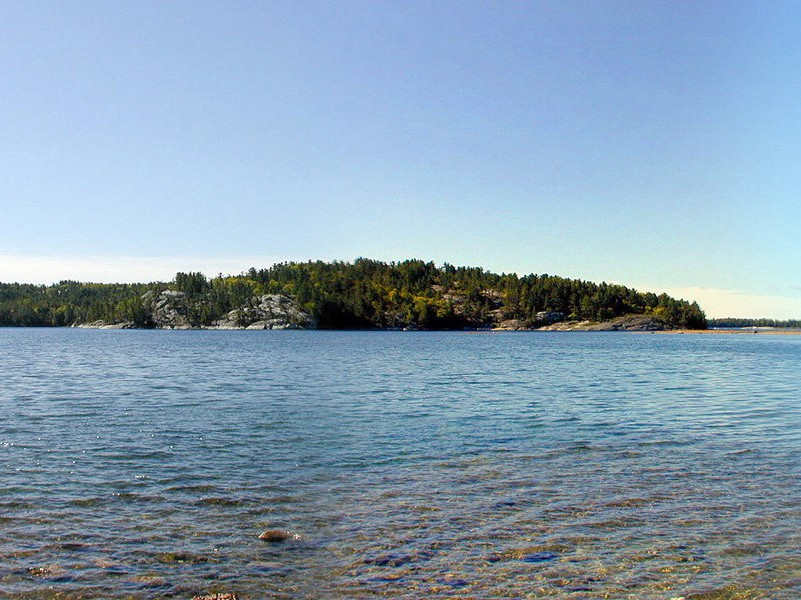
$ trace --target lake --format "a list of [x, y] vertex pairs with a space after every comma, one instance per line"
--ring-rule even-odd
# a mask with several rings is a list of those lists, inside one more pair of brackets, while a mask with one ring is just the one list
[[[475, 598], [798, 599], [801, 589], [801, 336], [521, 332], [517, 333], [260, 331], [108, 331], [65, 329], [0, 329], [0, 598], [185, 598], [215, 592], [235, 592], [241, 600], [268, 598]], [[258, 539], [260, 532], [276, 529], [298, 536], [276, 544]]]

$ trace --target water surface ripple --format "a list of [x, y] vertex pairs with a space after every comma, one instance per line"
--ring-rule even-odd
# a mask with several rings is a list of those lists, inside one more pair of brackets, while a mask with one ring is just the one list
[[[514, 333], [121, 331], [0, 329], [0, 598], [185, 598], [217, 591], [236, 592], [240, 598], [601, 598], [796, 599], [801, 597], [801, 463], [801, 338], [786, 336], [671, 336], [601, 333]], [[290, 530], [301, 538], [273, 544], [257, 539], [264, 529]]]

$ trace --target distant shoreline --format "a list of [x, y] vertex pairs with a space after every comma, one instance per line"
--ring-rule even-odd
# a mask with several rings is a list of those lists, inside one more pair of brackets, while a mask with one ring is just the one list
[[[487, 334], [531, 332], [548, 333], [578, 333], [597, 332], [604, 333], [617, 332], [637, 334], [670, 334], [674, 335], [693, 334], [716, 335], [801, 335], [801, 329], [766, 328], [762, 329], [741, 328], [701, 329], [666, 329], [642, 330], [619, 328], [621, 329], [602, 328], [609, 323], [602, 323], [593, 328], [557, 328], [553, 327], [508, 329], [502, 328], [453, 329], [391, 328], [286, 328], [280, 327], [272, 330], [305, 331], [322, 331], [326, 332], [337, 331], [380, 332], [448, 332], [472, 334]], [[238, 327], [139, 327], [128, 324], [99, 325], [81, 324], [82, 325], [48, 326], [35, 326], [1, 325], [0, 329], [73, 329], [96, 330], [176, 331], [262, 331], [268, 328]]]
[[[665, 330], [650, 332], [661, 334], [703, 334], [726, 335], [752, 335], [756, 334], [765, 335], [801, 335], [801, 329], [753, 329], [749, 328], [743, 329], [738, 329], [732, 328], [730, 329], [717, 329], [695, 330], [682, 329], [674, 330]], [[635, 333], [648, 333], [646, 332], [632, 332]]]

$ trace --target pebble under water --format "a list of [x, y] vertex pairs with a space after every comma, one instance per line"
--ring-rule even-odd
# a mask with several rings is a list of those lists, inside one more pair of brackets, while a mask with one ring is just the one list
[[474, 598], [798, 599], [801, 589], [801, 336], [649, 335], [618, 333], [482, 333], [270, 331], [109, 331], [62, 329], [0, 329], [0, 598], [185, 598], [217, 592], [235, 593], [241, 600], [269, 598]]

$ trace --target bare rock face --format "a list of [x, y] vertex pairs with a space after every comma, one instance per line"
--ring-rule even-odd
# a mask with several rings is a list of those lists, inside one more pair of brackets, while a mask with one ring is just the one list
[[504, 320], [498, 323], [495, 329], [500, 330], [514, 331], [519, 330], [525, 330], [529, 328], [526, 325], [522, 320], [516, 319], [507, 319], [509, 320]]
[[299, 308], [293, 298], [280, 294], [267, 294], [250, 299], [249, 303], [239, 308], [229, 312], [226, 316], [214, 323], [211, 328], [222, 329], [315, 329], [317, 324], [311, 315]]
[[552, 311], [541, 311], [536, 314], [536, 319], [547, 324], [551, 324], [564, 321], [565, 317], [564, 313], [560, 312]]
[[91, 329], [130, 329], [137, 328], [135, 324], [130, 322], [112, 323], [108, 323], [102, 320], [97, 320], [89, 323], [73, 324], [72, 327]]
[[187, 329], [191, 327], [187, 315], [188, 306], [184, 293], [179, 291], [169, 290], [164, 290], [158, 293], [151, 291], [146, 292], [142, 297], [143, 304], [149, 309], [153, 323], [157, 328], [172, 329]]
[[598, 325], [598, 322], [588, 321], [565, 321], [542, 327], [539, 328], [540, 331], [586, 331], [591, 330], [591, 328]]
[[671, 328], [664, 321], [656, 317], [645, 315], [626, 315], [603, 323], [599, 323], [589, 328], [589, 330], [600, 331], [659, 331]]
[[583, 321], [579, 322], [567, 321], [554, 324], [540, 328], [540, 330], [561, 331], [660, 331], [668, 329], [672, 329], [672, 327], [660, 318], [649, 315], [626, 315], [604, 322]]
[[[188, 329], [195, 328], [251, 330], [278, 329], [316, 329], [317, 323], [310, 314], [302, 310], [291, 296], [280, 294], [267, 294], [251, 298], [246, 304], [237, 309], [231, 311], [207, 327], [198, 323], [198, 314], [205, 310], [209, 310], [206, 300], [189, 300], [184, 292], [166, 289], [161, 291], [151, 290], [142, 295], [142, 303], [149, 316], [150, 325], [158, 329]], [[136, 328], [135, 324], [130, 322], [114, 323], [99, 320], [93, 322], [74, 325], [75, 327], [105, 329], [119, 329]], [[194, 313], [194, 326], [189, 319]]]

